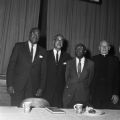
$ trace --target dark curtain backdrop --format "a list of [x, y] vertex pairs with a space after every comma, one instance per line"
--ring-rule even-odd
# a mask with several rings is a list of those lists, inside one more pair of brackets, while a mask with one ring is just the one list
[[28, 40], [28, 34], [31, 27], [39, 26], [38, 25], [39, 14], [40, 4], [40, 0], [0, 0], [0, 74], [6, 74], [7, 67], [9, 59], [10, 56], [14, 45], [16, 42], [20, 42]]
[[85, 44], [86, 46], [90, 51], [92, 55], [94, 55], [98, 53], [98, 47], [100, 40], [104, 40], [104, 39], [108, 41], [114, 46], [116, 51], [116, 55], [120, 57], [120, 55], [118, 52], [118, 47], [120, 44], [120, 0], [101, 0], [103, 1], [101, 5], [88, 2], [84, 2], [84, 0], [48, 0], [48, 4], [47, 21], [47, 49], [51, 49], [53, 47], [52, 40], [54, 35], [58, 33], [62, 33], [68, 41], [69, 44], [68, 51], [72, 55], [74, 55], [74, 46], [78, 43], [80, 42]]
[[[43, 19], [43, 20], [39, 26], [43, 29], [42, 34], [45, 38], [47, 35], [47, 49], [51, 49], [53, 47], [52, 40], [54, 35], [58, 33], [62, 33], [68, 41], [68, 52], [72, 55], [74, 55], [74, 47], [77, 43], [81, 42], [85, 44], [92, 54], [93, 55], [98, 53], [98, 49], [99, 41], [104, 39], [109, 41], [115, 48], [116, 52], [116, 54], [120, 59], [120, 55], [118, 52], [118, 47], [120, 44], [120, 0], [101, 0], [104, 2], [100, 5], [88, 2], [84, 2], [84, 0], [45, 0], [44, 5], [46, 6], [43, 11], [41, 19]], [[38, 26], [39, 15], [40, 7], [41, 0], [0, 0], [0, 55], [0, 74], [5, 74], [6, 72], [7, 67], [10, 55], [13, 47], [16, 42], [20, 42], [25, 41], [28, 39], [28, 34], [31, 27]], [[46, 19], [47, 21], [47, 28], [46, 25]], [[47, 18], [46, 16], [45, 14], [47, 14]]]
[[41, 0], [40, 4], [40, 8], [39, 19], [38, 27], [39, 27], [41, 33], [40, 36], [39, 45], [45, 48], [46, 50], [46, 36], [47, 32], [46, 34], [47, 24], [47, 7], [48, 3], [47, 5], [48, 0]]

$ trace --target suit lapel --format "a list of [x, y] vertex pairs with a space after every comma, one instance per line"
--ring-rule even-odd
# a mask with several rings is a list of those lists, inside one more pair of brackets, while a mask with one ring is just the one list
[[54, 57], [54, 52], [55, 51], [51, 50], [51, 56], [55, 64], [56, 64], [55, 55]]
[[41, 47], [37, 45], [36, 53], [35, 54], [34, 61], [32, 62], [34, 62], [38, 59], [41, 54], [42, 57], [41, 48]]
[[31, 55], [29, 47], [28, 42], [25, 42], [25, 50], [26, 48], [25, 52], [26, 50], [26, 55], [29, 55], [31, 58]]
[[64, 53], [61, 51], [60, 57], [59, 60], [59, 64], [61, 62], [63, 57], [64, 57]]
[[76, 75], [78, 80], [79, 79], [78, 75], [76, 62], [76, 57], [73, 61], [73, 63], [72, 67], [75, 73], [75, 77]]
[[24, 42], [21, 47], [22, 56], [29, 62], [33, 61], [32, 60], [32, 59], [29, 48], [28, 41], [26, 42]]
[[87, 67], [87, 63], [88, 63], [87, 59], [85, 57], [85, 61], [84, 64], [83, 69], [80, 75], [80, 78], [81, 80], [82, 76], [84, 76], [85, 71]]
[[38, 45], [37, 46], [36, 51], [34, 59], [35, 60], [39, 54], [40, 49]]
[[87, 64], [87, 59], [85, 58], [83, 69], [81, 73], [83, 73], [85, 71]]
[[75, 73], [75, 76], [79, 77], [78, 76], [76, 65], [76, 58], [75, 60], [74, 58], [72, 67]]

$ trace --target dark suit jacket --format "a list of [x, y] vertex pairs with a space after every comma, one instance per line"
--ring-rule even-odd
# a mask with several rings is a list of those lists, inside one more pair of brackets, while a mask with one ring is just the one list
[[54, 55], [53, 50], [49, 50], [47, 53], [47, 66], [46, 85], [44, 95], [45, 98], [50, 102], [51, 106], [56, 106], [61, 107], [62, 101], [62, 97], [65, 84], [65, 75], [66, 65], [68, 60], [71, 59], [70, 55], [68, 53], [62, 52], [61, 51], [61, 55], [58, 63], [57, 65], [55, 59]]
[[94, 72], [94, 64], [91, 60], [87, 59], [85, 59], [84, 67], [82, 72], [81, 73], [79, 79], [78, 76], [76, 66], [76, 59], [72, 59], [74, 60], [69, 61], [67, 65], [66, 72], [66, 86], [64, 91], [63, 102], [65, 108], [70, 107], [74, 107], [72, 106], [78, 102], [79, 103], [85, 104], [85, 105], [89, 103], [89, 95], [90, 89], [89, 91], [90, 84], [93, 78]]
[[33, 90], [33, 94], [35, 93], [38, 88], [44, 89], [44, 82], [43, 82], [45, 79], [45, 75], [44, 71], [43, 64], [45, 64], [44, 60], [46, 56], [46, 51], [42, 48], [39, 46], [37, 46], [36, 54], [34, 60], [33, 64], [32, 61], [32, 57], [29, 50], [28, 42], [22, 42], [20, 43], [16, 43], [14, 48], [13, 49], [9, 62], [7, 72], [7, 87], [12, 86], [14, 87], [15, 91], [19, 91], [23, 89], [25, 86], [28, 80], [31, 81], [32, 86]]

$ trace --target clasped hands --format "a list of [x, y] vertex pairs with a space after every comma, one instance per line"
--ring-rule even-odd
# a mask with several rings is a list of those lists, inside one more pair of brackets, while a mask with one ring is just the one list
[[113, 104], [117, 104], [119, 100], [119, 99], [118, 95], [112, 95], [112, 98], [111, 99]]

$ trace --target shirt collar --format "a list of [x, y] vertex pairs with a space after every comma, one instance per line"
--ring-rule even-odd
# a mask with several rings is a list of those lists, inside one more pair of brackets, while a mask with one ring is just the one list
[[[54, 48], [53, 50], [54, 54], [57, 54], [57, 50]], [[61, 50], [60, 51], [59, 49], [58, 54], [61, 54]]]
[[[28, 43], [31, 49], [32, 44], [29, 40]], [[36, 46], [37, 48], [37, 44], [33, 44], [34, 49]]]
[[[84, 63], [85, 61], [85, 57], [82, 57], [81, 59], [81, 63]], [[76, 61], [78, 64], [79, 60], [76, 56]]]
[[107, 54], [99, 54], [104, 57], [110, 56]]

